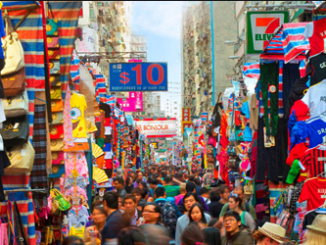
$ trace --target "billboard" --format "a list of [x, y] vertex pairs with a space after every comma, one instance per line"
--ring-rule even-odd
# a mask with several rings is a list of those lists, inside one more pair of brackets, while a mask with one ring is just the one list
[[184, 133], [184, 129], [186, 125], [188, 125], [186, 126], [192, 125], [191, 118], [191, 108], [182, 108], [182, 126], [181, 130], [182, 134]]
[[156, 120], [150, 119], [147, 119], [143, 120], [136, 120], [136, 127], [138, 131], [142, 134], [146, 135], [149, 138], [157, 138], [162, 137], [160, 138], [167, 137], [172, 137], [177, 135], [177, 128], [176, 119], [169, 119]]
[[122, 99], [118, 98], [117, 100], [120, 105], [121, 105], [121, 109], [126, 112], [135, 112], [139, 111], [137, 109], [140, 111], [143, 111], [143, 96], [142, 92], [130, 92], [129, 94], [129, 98], [125, 99]]
[[146, 62], [138, 63], [110, 63], [110, 75], [109, 79], [110, 83], [110, 92], [120, 92], [143, 91], [168, 91], [167, 68], [167, 63], [144, 63]]
[[267, 45], [269, 41], [280, 27], [283, 23], [287, 23], [289, 20], [289, 15], [288, 11], [255, 11], [251, 12], [247, 12], [247, 54], [260, 54]]

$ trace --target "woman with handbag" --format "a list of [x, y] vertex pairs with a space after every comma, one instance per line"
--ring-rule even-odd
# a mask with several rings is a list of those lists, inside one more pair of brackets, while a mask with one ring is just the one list
[[92, 245], [99, 244], [101, 243], [101, 239], [100, 234], [101, 236], [101, 231], [104, 227], [107, 218], [107, 214], [103, 207], [103, 205], [98, 205], [94, 206], [92, 214], [93, 220], [94, 225], [86, 228], [84, 235], [83, 241], [85, 242], [85, 245]]

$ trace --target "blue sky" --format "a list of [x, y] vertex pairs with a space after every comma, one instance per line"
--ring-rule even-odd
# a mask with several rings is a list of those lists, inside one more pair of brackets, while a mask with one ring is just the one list
[[147, 56], [148, 62], [168, 62], [168, 78], [170, 82], [174, 81], [179, 82], [181, 81], [181, 32], [182, 10], [182, 2], [176, 1], [171, 2], [167, 1], [162, 2], [144, 1], [134, 1], [132, 9], [132, 29], [135, 34], [147, 36], [147, 43], [148, 47], [147, 52]]

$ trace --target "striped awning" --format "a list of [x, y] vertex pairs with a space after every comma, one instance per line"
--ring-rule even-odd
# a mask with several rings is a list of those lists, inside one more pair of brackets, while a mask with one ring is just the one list
[[309, 22], [303, 22], [301, 23], [289, 23], [283, 24], [270, 41], [266, 47], [261, 55], [261, 58], [267, 57], [271, 55], [278, 58], [283, 60], [287, 63], [295, 59], [299, 56], [304, 56], [309, 49], [310, 51], [310, 45], [308, 40], [305, 40], [303, 33], [304, 33], [305, 27]]

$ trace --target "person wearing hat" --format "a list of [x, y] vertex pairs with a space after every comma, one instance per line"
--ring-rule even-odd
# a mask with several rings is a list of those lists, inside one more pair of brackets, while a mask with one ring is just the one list
[[283, 243], [285, 238], [286, 230], [282, 227], [279, 225], [273, 223], [267, 222], [263, 225], [263, 226], [258, 228], [258, 229], [253, 235], [254, 239], [257, 241], [257, 245], [278, 245]]
[[321, 215], [317, 215], [312, 224], [313, 225], [307, 225], [308, 232], [307, 230], [306, 234], [307, 241], [303, 244], [305, 245], [322, 244], [326, 244], [326, 215], [319, 214]]

